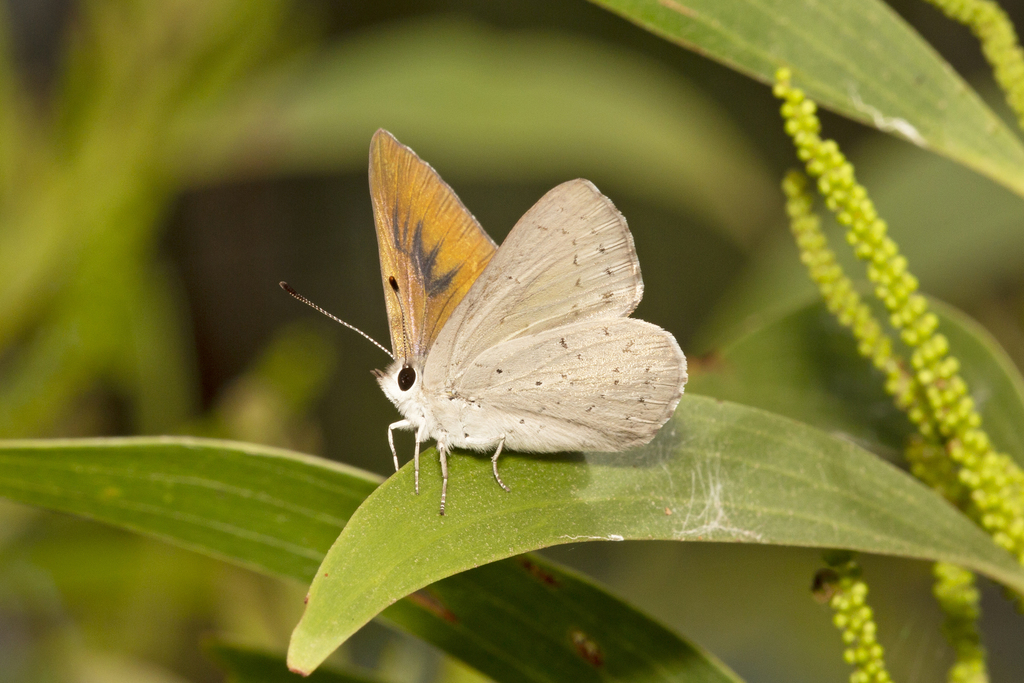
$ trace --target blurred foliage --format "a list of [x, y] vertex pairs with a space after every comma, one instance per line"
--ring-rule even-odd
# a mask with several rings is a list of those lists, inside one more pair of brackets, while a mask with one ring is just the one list
[[[0, 24], [0, 438], [181, 433], [241, 439], [319, 453], [387, 473], [385, 428], [395, 415], [367, 371], [384, 361], [373, 347], [302, 310], [276, 288], [281, 278], [379, 339], [387, 335], [365, 175], [365, 151], [373, 129], [385, 125], [436, 166], [497, 241], [545, 190], [567, 177], [589, 177], [613, 198], [633, 228], [647, 287], [640, 315], [675, 332], [686, 351], [723, 352], [750, 366], [758, 406], [785, 413], [788, 401], [769, 345], [751, 352], [752, 335], [801, 335], [799, 344], [817, 344], [803, 325], [810, 288], [786, 231], [775, 179], [792, 163], [769, 90], [585, 3], [505, 2], [288, 3], [283, 0], [8, 0]], [[95, 524], [5, 503], [0, 514], [0, 682], [223, 681], [222, 672], [199, 650], [202, 633], [224, 634], [259, 651], [282, 652], [300, 613], [303, 588]], [[599, 578], [668, 624], [697, 639], [750, 681], [841, 681], [839, 646], [806, 591], [815, 563], [807, 551], [689, 544], [596, 544], [562, 549], [553, 554]], [[1019, 196], [953, 162], [855, 125], [829, 119], [927, 291], [976, 316], [1019, 367], [1024, 361], [1024, 217]], [[900, 635], [887, 651], [893, 671], [904, 679], [936, 680], [944, 662], [926, 569], [921, 563], [868, 557], [865, 570], [886, 578], [871, 585], [881, 629]], [[333, 663], [366, 667], [391, 680], [481, 680], [419, 642], [372, 625], [349, 642]], [[917, 0], [897, 0], [890, 4], [983, 93], [991, 79], [969, 34]], [[1020, 622], [986, 584], [985, 628], [994, 680], [1014, 680], [1023, 669]], [[1007, 6], [1020, 27], [1024, 9]]]
[[224, 388], [216, 402], [206, 414], [183, 429], [184, 433], [215, 438], [244, 440], [308, 452], [322, 451], [322, 439], [318, 426], [309, 416], [313, 400], [321, 396], [334, 366], [331, 346], [323, 336], [302, 322], [281, 327], [268, 342], [262, 354], [250, 368]]
[[[227, 674], [226, 683], [282, 683], [295, 682], [298, 678], [295, 674], [291, 673], [284, 664], [283, 657], [245, 647], [241, 647], [221, 642], [209, 642], [204, 650]], [[334, 671], [326, 667], [315, 672], [305, 679], [315, 683], [373, 683], [381, 679], [372, 678], [364, 674]]]
[[194, 410], [194, 369], [181, 327], [182, 313], [165, 258], [156, 248], [158, 231], [176, 185], [158, 164], [166, 129], [191, 101], [210, 97], [259, 66], [279, 49], [284, 6], [276, 3], [181, 1], [162, 3], [88, 3], [80, 7], [64, 66], [45, 105], [34, 101], [19, 88], [8, 60], [4, 111], [3, 209], [0, 237], [0, 349], [4, 356], [4, 381], [0, 397], [0, 436], [29, 436], [91, 428], [69, 415], [77, 398], [100, 382], [129, 398], [122, 429], [152, 433], [173, 429]]

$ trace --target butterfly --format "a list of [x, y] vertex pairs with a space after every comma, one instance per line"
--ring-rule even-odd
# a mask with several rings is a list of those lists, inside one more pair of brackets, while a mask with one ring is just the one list
[[399, 465], [392, 432], [398, 429], [415, 432], [415, 489], [419, 490], [419, 446], [430, 438], [436, 441], [443, 478], [440, 511], [444, 515], [448, 480], [447, 460], [453, 448], [490, 452], [495, 481], [509, 492], [496, 467], [501, 452], [620, 451], [648, 443], [675, 410], [687, 378], [685, 357], [672, 334], [650, 323], [629, 317], [642, 298], [643, 286], [633, 240], [623, 216], [590, 181], [570, 180], [549, 191], [518, 221], [499, 248], [434, 169], [382, 128], [372, 138], [369, 159], [369, 180], [394, 362], [375, 375], [382, 389], [404, 418], [388, 426], [388, 441], [397, 471]]

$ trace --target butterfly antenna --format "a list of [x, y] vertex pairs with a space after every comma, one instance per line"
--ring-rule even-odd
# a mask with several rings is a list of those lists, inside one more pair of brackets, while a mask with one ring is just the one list
[[402, 325], [403, 338], [404, 340], [406, 349], [409, 350], [409, 337], [405, 325], [406, 316], [400, 295], [399, 288], [396, 278], [393, 276], [389, 276], [388, 281], [395, 294], [401, 313], [400, 318]]
[[393, 354], [387, 349], [363, 331], [333, 315], [294, 290], [288, 283], [283, 281], [279, 283], [286, 292], [296, 299], [302, 302], [326, 316], [348, 328], [354, 331], [372, 343], [383, 351], [394, 360]]

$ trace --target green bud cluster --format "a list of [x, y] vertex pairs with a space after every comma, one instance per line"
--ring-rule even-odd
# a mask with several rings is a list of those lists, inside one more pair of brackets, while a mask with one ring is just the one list
[[[889, 311], [889, 321], [911, 353], [909, 370], [899, 371], [881, 366], [887, 373], [886, 386], [926, 440], [943, 444], [948, 456], [957, 465], [958, 482], [970, 491], [966, 510], [1002, 546], [1024, 563], [1024, 473], [1006, 455], [995, 452], [981, 425], [981, 418], [959, 373], [959, 361], [951, 355], [947, 339], [936, 331], [939, 318], [928, 309], [927, 300], [917, 292], [919, 282], [912, 274], [864, 188], [855, 179], [853, 168], [833, 140], [822, 140], [815, 104], [790, 83], [789, 69], [779, 69], [774, 94], [784, 102], [781, 108], [786, 132], [792, 137], [800, 160], [804, 161], [808, 174], [817, 179], [817, 189], [840, 224], [847, 227], [846, 239], [860, 259], [867, 261], [867, 276], [874, 286], [874, 293]], [[892, 354], [880, 340], [859, 300], [851, 297], [852, 287], [835, 264], [819, 251], [807, 257], [816, 269], [820, 290], [826, 282], [841, 320], [850, 320], [861, 347], [878, 365], [882, 356]], [[791, 199], [790, 212], [804, 209]], [[815, 249], [816, 240], [808, 238], [805, 243]], [[806, 230], [805, 219], [800, 227], [793, 231]]]
[[958, 475], [958, 467], [947, 455], [944, 447], [938, 443], [919, 436], [911, 436], [904, 450], [904, 454], [912, 473], [919, 479], [933, 488], [948, 500], [962, 509], [970, 509], [969, 491], [960, 482]]
[[791, 171], [783, 180], [782, 187], [787, 199], [786, 209], [789, 216], [791, 229], [800, 251], [800, 257], [831, 313], [835, 315], [841, 324], [850, 329], [858, 344], [858, 352], [886, 374], [886, 388], [900, 408], [927, 417], [923, 397], [912, 375], [905, 369], [902, 360], [893, 354], [892, 341], [861, 297], [838, 263], [835, 254], [828, 246], [827, 238], [821, 230], [819, 217], [812, 210], [812, 197], [807, 193], [807, 177], [798, 171]]
[[981, 44], [983, 54], [992, 67], [996, 81], [1005, 93], [1007, 102], [1018, 118], [1019, 125], [1024, 129], [1024, 52], [1021, 48], [1014, 27], [1006, 14], [998, 4], [989, 0], [925, 0], [938, 8], [948, 17], [969, 27]]
[[[792, 171], [782, 180], [792, 232], [800, 250], [801, 259], [830, 310], [844, 326], [850, 328], [857, 341], [860, 354], [871, 359], [874, 365], [887, 374], [886, 388], [904, 410], [914, 410], [926, 415], [918, 385], [913, 376], [904, 369], [902, 359], [892, 353], [892, 342], [843, 271], [820, 228], [820, 220], [812, 210], [812, 199], [807, 190], [807, 177], [798, 171]], [[957, 660], [950, 672], [949, 683], [988, 683], [985, 653], [979, 641], [975, 624], [977, 617], [977, 591], [973, 589], [973, 574], [954, 566], [940, 563], [935, 568], [937, 577], [936, 596], [947, 613], [945, 634], [957, 654]], [[957, 477], [956, 467], [939, 442], [918, 436], [911, 438], [905, 451], [912, 473], [956, 504], [968, 508], [966, 490]], [[855, 589], [849, 582], [836, 581], [838, 574], [830, 574], [827, 579], [828, 587], [819, 589], [837, 610], [836, 625], [843, 628], [853, 622], [849, 616], [839, 616], [838, 608], [848, 609], [855, 599], [848, 595], [837, 598], [843, 587], [849, 585], [854, 596], [867, 591], [862, 580]], [[849, 553], [835, 553], [829, 564], [840, 565], [853, 562]], [[865, 656], [863, 651], [848, 647], [844, 656], [850, 664]], [[857, 669], [850, 680], [871, 681], [870, 673]], [[856, 635], [843, 630], [844, 643], [855, 641]]]
[[860, 568], [850, 555], [841, 559], [837, 557], [829, 563], [832, 571], [828, 578], [829, 605], [833, 611], [833, 623], [840, 631], [844, 648], [843, 657], [854, 669], [849, 678], [850, 683], [888, 683], [892, 680], [884, 662], [884, 649], [877, 639], [877, 626], [872, 608], [866, 602], [868, 586], [860, 577]]
[[985, 648], [981, 645], [976, 623], [980, 613], [980, 595], [975, 583], [975, 577], [972, 572], [950, 564], [940, 562], [933, 565], [933, 572], [936, 579], [933, 592], [946, 617], [943, 627], [943, 633], [956, 651], [956, 662], [950, 670], [948, 678], [949, 683], [988, 683], [989, 679], [987, 671]]
[[[905, 452], [912, 472], [976, 519], [1002, 545], [1024, 562], [1022, 525], [1024, 492], [1020, 470], [1005, 456], [995, 453], [980, 427], [981, 421], [959, 372], [959, 362], [949, 354], [948, 340], [936, 332], [938, 320], [916, 290], [918, 285], [862, 186], [855, 181], [853, 169], [833, 141], [822, 141], [815, 104], [790, 85], [790, 73], [783, 69], [778, 72], [775, 94], [785, 101], [782, 110], [786, 127], [826, 203], [848, 230], [847, 240], [859, 258], [867, 261], [868, 276], [902, 342], [912, 350], [910, 366], [893, 351], [893, 342], [861, 298], [829, 248], [807, 190], [807, 176], [793, 171], [782, 182], [792, 229], [804, 263], [832, 314], [853, 333], [860, 353], [886, 374], [886, 389], [917, 427], [920, 435], [910, 439]], [[951, 683], [988, 683], [985, 655], [977, 633], [978, 595], [971, 572], [941, 562], [936, 565], [935, 595], [947, 616], [944, 631], [958, 657], [948, 676]], [[863, 600], [867, 590], [849, 555], [839, 554], [829, 563], [844, 570], [830, 573], [828, 598], [836, 612], [835, 623], [843, 632], [846, 660], [857, 667], [850, 680], [862, 683], [889, 678], [872, 678], [883, 669], [880, 645], [874, 662], [874, 626]]]

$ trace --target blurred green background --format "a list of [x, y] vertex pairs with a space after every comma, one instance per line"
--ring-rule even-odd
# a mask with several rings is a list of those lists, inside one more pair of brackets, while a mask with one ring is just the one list
[[[312, 452], [388, 475], [386, 428], [396, 414], [368, 372], [387, 363], [378, 349], [285, 296], [280, 279], [381, 341], [388, 338], [366, 175], [367, 148], [374, 129], [384, 126], [438, 169], [497, 242], [544, 191], [568, 178], [588, 177], [618, 204], [633, 231], [647, 289], [637, 315], [673, 331], [693, 363], [739, 332], [813, 297], [786, 229], [777, 181], [795, 162], [768, 88], [656, 37], [587, 2], [303, 2], [228, 0], [93, 1], [7, 0], [0, 49], [0, 438], [186, 433], [254, 441]], [[213, 635], [280, 652], [301, 610], [304, 586], [282, 584], [181, 550], [91, 523], [0, 502], [0, 681], [219, 681], [224, 676], [201, 651], [202, 638]], [[585, 571], [718, 656], [750, 682], [844, 681], [839, 639], [808, 589], [819, 563], [817, 551], [697, 544], [627, 543], [565, 546], [548, 554]], [[928, 293], [962, 307], [994, 333], [1020, 368], [1024, 361], [1024, 205], [1019, 197], [962, 167], [868, 128], [825, 114], [826, 134], [841, 141]], [[930, 569], [922, 563], [867, 556], [864, 561], [893, 673], [903, 680], [937, 680], [949, 660], [930, 595]], [[474, 680], [475, 675], [421, 644], [371, 624], [335, 656], [395, 681]], [[972, 36], [922, 2], [890, 3], [1003, 113]], [[994, 588], [986, 584], [983, 627], [996, 681], [1024, 670], [1024, 629]], [[1018, 27], [1024, 23], [1024, 7], [1006, 3]], [[412, 440], [398, 436], [399, 450], [407, 454]]]

